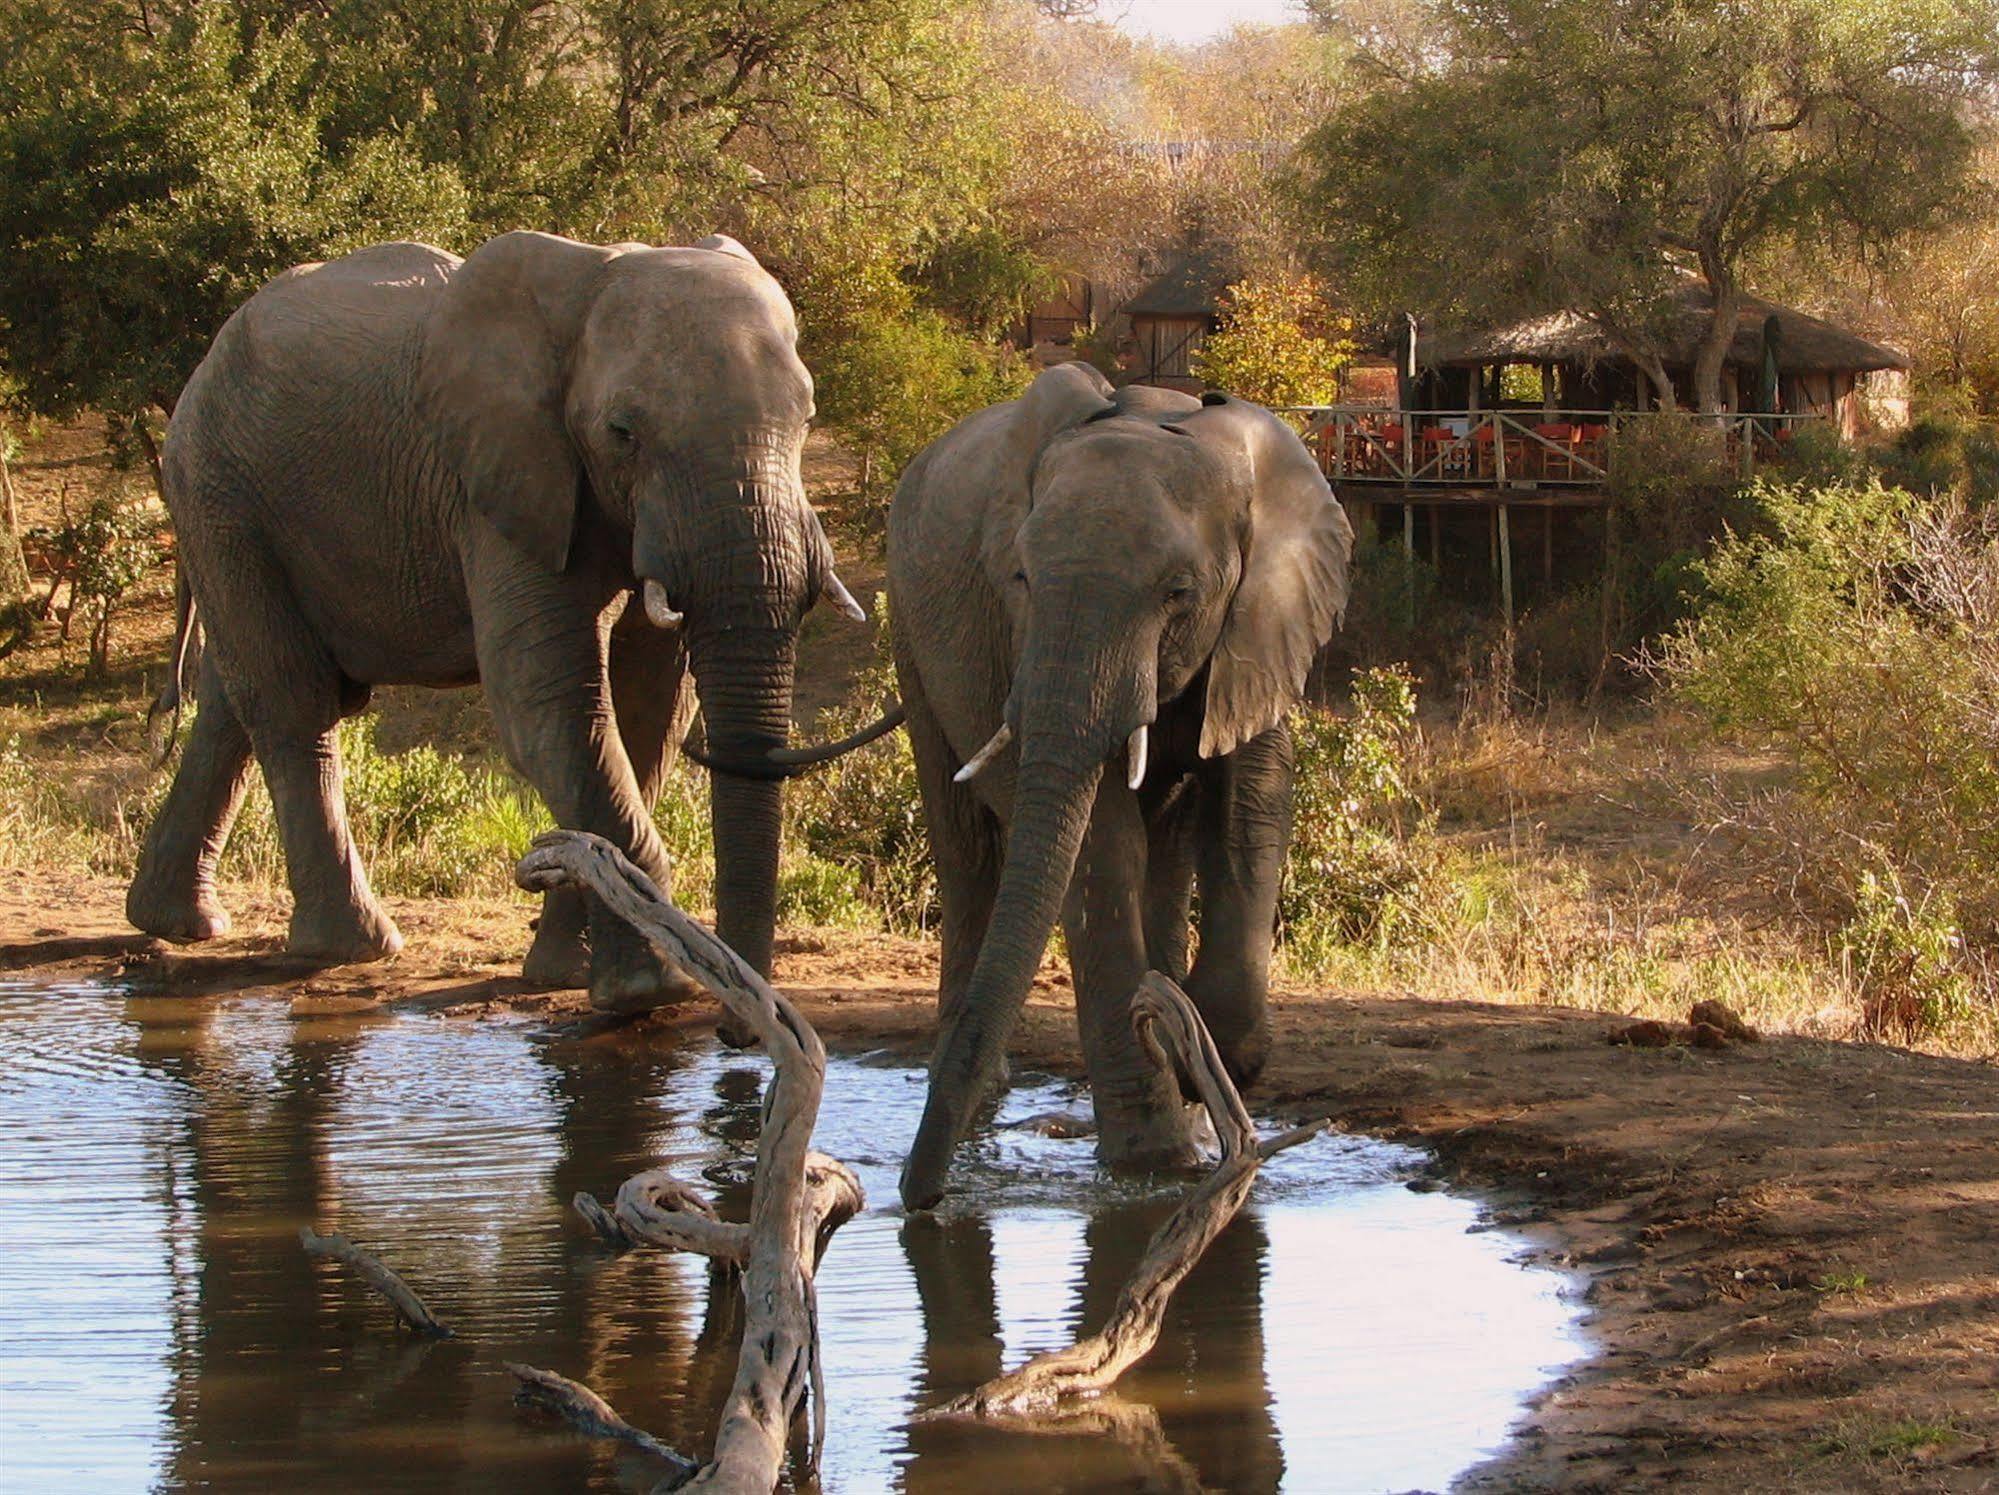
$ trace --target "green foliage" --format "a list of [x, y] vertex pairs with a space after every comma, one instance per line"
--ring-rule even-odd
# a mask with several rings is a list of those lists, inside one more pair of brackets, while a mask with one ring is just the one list
[[1956, 498], [1976, 510], [1999, 503], [1999, 429], [1991, 424], [1967, 419], [1931, 416], [1914, 422], [1876, 455], [1884, 481], [1919, 495]]
[[1854, 892], [1854, 914], [1837, 933], [1836, 946], [1849, 984], [1860, 1002], [1863, 1024], [1870, 1034], [1913, 1038], [1946, 1031], [1972, 1016], [1974, 988], [1963, 962], [1963, 938], [1948, 889], [1933, 888], [1913, 903], [1904, 891], [1898, 873], [1892, 868], [1862, 871]]
[[1784, 870], [1771, 881], [1831, 928], [1872, 1023], [1887, 1031], [1932, 1032], [1964, 1015], [1970, 987], [1999, 938], [1999, 530], [1964, 511], [1919, 506], [1907, 492], [1873, 483], [1813, 489], [1765, 482], [1755, 488], [1758, 529], [1726, 540], [1699, 568], [1702, 593], [1694, 613], [1669, 637], [1653, 663], [1676, 697], [1716, 734], [1781, 751], [1794, 765], [1795, 780], [1784, 788], [1733, 798], [1713, 816], [1742, 834], [1746, 855], [1776, 856]]
[[805, 292], [806, 357], [815, 374], [820, 419], [863, 464], [863, 492], [892, 481], [919, 450], [964, 415], [1021, 392], [1030, 377], [1025, 360], [1009, 348], [984, 343], [958, 330], [941, 314], [916, 305], [913, 292], [892, 274], [880, 269], [814, 278]]
[[43, 558], [43, 567], [50, 577], [49, 599], [53, 601], [59, 586], [68, 585], [68, 599], [62, 613], [62, 637], [66, 641], [79, 614], [90, 621], [89, 670], [99, 675], [107, 668], [111, 616], [118, 603], [161, 559], [161, 515], [156, 507], [129, 502], [115, 488], [95, 494], [81, 515], [54, 525], [30, 527], [25, 538]]
[[1341, 376], [1356, 352], [1349, 325], [1329, 311], [1323, 286], [1311, 276], [1241, 280], [1227, 290], [1220, 309], [1221, 327], [1206, 340], [1192, 359], [1192, 371], [1209, 385], [1271, 407], [1332, 404], [1339, 398]]
[[1297, 766], [1293, 835], [1280, 898], [1280, 925], [1288, 959], [1305, 969], [1321, 969], [1336, 950], [1348, 946], [1385, 947], [1418, 943], [1434, 935], [1460, 891], [1433, 833], [1432, 820], [1413, 792], [1405, 769], [1416, 735], [1414, 681], [1404, 668], [1390, 667], [1355, 672], [1347, 714], [1338, 717], [1307, 708], [1295, 711], [1291, 723]]
[[[856, 906], [865, 907], [890, 931], [913, 934], [935, 925], [937, 890], [912, 751], [906, 734], [898, 731], [792, 783], [785, 800], [787, 839], [785, 882], [801, 909], [809, 904], [846, 910], [837, 922], [852, 922]], [[888, 652], [887, 598], [877, 595], [878, 657], [857, 683], [853, 704], [822, 713], [815, 731], [831, 738], [845, 735], [875, 720], [874, 702], [894, 697], [895, 683]]]
[[1678, 621], [1697, 582], [1696, 566], [1710, 545], [1733, 523], [1739, 526], [1749, 518], [1741, 499], [1743, 484], [1722, 430], [1675, 414], [1630, 414], [1617, 422], [1610, 445], [1607, 486], [1610, 498], [1606, 641], [1619, 656]]

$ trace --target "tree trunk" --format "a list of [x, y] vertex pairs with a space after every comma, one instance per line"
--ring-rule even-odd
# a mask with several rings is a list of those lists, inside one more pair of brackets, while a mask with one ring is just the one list
[[1695, 403], [1702, 415], [1714, 416], [1723, 413], [1722, 373], [1736, 333], [1741, 304], [1740, 292], [1730, 275], [1718, 268], [1709, 274], [1709, 283], [1713, 291], [1713, 307], [1697, 353], [1693, 374]]

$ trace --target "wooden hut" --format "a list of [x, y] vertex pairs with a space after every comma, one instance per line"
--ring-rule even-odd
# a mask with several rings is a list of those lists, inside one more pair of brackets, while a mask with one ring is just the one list
[[[1902, 354], [1803, 312], [1744, 292], [1736, 329], [1722, 371], [1722, 399], [1726, 412], [1819, 417], [1849, 437], [1906, 419], [1905, 380], [1909, 362]], [[1651, 383], [1595, 324], [1573, 313], [1560, 312], [1486, 330], [1417, 338], [1417, 376], [1404, 399], [1412, 410], [1526, 408], [1535, 402], [1509, 398], [1502, 370], [1523, 366], [1540, 370], [1539, 403], [1552, 410], [1645, 410], [1655, 404]], [[1661, 355], [1679, 407], [1694, 406], [1693, 367], [1712, 313], [1712, 296], [1704, 282], [1687, 275], [1670, 306]]]
[[1235, 277], [1232, 255], [1216, 247], [1183, 249], [1120, 309], [1130, 324], [1132, 343], [1126, 358], [1126, 381], [1199, 393], [1204, 384], [1192, 371], [1191, 360], [1209, 334], [1218, 328], [1220, 297]]

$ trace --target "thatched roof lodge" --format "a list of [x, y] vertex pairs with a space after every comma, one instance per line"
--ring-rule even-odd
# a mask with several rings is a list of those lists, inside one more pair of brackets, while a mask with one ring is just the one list
[[[1745, 293], [1723, 372], [1723, 403], [1729, 411], [1818, 416], [1830, 419], [1844, 435], [1906, 423], [1906, 356], [1802, 311]], [[1596, 324], [1572, 312], [1558, 312], [1487, 330], [1418, 335], [1416, 378], [1404, 401], [1412, 409], [1492, 408], [1501, 403], [1500, 369], [1522, 365], [1541, 368], [1549, 405], [1586, 410], [1646, 409], [1652, 402], [1650, 383]], [[1669, 310], [1661, 355], [1681, 406], [1694, 404], [1692, 369], [1710, 317], [1713, 297], [1703, 282], [1687, 276]]]

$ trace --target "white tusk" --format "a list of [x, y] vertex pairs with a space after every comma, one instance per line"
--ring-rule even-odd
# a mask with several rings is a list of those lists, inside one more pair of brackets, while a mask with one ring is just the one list
[[954, 783], [966, 783], [976, 775], [1012, 741], [1013, 731], [1010, 725], [1003, 723], [993, 736], [954, 776]]
[[1134, 790], [1140, 788], [1146, 774], [1148, 755], [1148, 725], [1141, 724], [1130, 735], [1127, 742], [1128, 768], [1127, 781], [1128, 787]]
[[677, 628], [683, 621], [683, 614], [673, 609], [663, 585], [655, 579], [648, 578], [644, 585], [644, 604], [646, 615], [651, 623], [662, 629]]
[[865, 610], [836, 575], [829, 571], [823, 596], [839, 610], [855, 622], [864, 622], [868, 619]]

